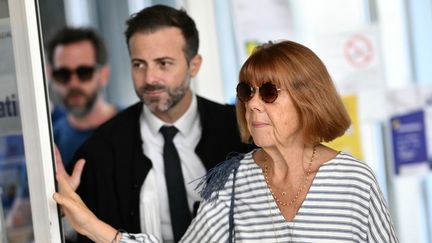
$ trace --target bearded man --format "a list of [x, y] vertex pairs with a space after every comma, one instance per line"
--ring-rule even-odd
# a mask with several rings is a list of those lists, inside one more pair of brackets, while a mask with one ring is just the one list
[[103, 123], [113, 117], [119, 109], [105, 100], [101, 93], [102, 89], [107, 85], [109, 78], [110, 70], [107, 64], [108, 55], [105, 45], [100, 37], [95, 30], [88, 28], [76, 28], [66, 27], [56, 33], [49, 43], [47, 50], [49, 64], [48, 69], [48, 73], [52, 81], [51, 84], [55, 95], [61, 100], [61, 104], [68, 113], [53, 124], [54, 139], [62, 155], [62, 159], [66, 166], [70, 163], [74, 154], [77, 149], [93, 132], [98, 127]]
[[[131, 73], [135, 90], [141, 101], [123, 110], [108, 122], [97, 129], [91, 137], [77, 151], [74, 161], [84, 157], [85, 163], [77, 192], [86, 204], [98, 218], [115, 227], [130, 232], [144, 232], [151, 233], [164, 242], [178, 242], [193, 218], [201, 197], [195, 190], [197, 179], [205, 175], [207, 171], [226, 158], [229, 152], [248, 152], [254, 147], [241, 142], [237, 126], [234, 106], [215, 103], [196, 94], [190, 87], [191, 79], [196, 76], [201, 66], [202, 58], [198, 52], [199, 38], [195, 23], [185, 11], [161, 5], [157, 5], [143, 9], [127, 20], [125, 35], [131, 63]], [[78, 242], [87, 242], [83, 236]], [[80, 166], [83, 162], [79, 162], [75, 165]]]

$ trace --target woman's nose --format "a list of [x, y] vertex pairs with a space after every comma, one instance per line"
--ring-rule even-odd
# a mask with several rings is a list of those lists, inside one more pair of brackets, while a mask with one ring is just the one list
[[262, 101], [259, 96], [258, 92], [255, 92], [252, 96], [250, 100], [247, 103], [248, 108], [252, 110], [262, 111]]

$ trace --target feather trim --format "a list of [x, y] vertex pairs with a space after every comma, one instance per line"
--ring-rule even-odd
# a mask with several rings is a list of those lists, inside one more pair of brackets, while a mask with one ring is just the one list
[[227, 159], [214, 167], [214, 168], [210, 169], [206, 175], [199, 179], [200, 181], [195, 189], [202, 188], [202, 189], [199, 193], [201, 197], [205, 200], [210, 201], [217, 200], [219, 191], [223, 188], [230, 175], [233, 171], [239, 167], [240, 163], [244, 156], [244, 154], [236, 153], [232, 152], [227, 155]]

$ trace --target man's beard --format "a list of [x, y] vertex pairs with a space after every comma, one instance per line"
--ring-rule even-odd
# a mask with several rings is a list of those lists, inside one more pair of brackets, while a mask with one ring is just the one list
[[[74, 89], [70, 89], [65, 98], [63, 98], [63, 103], [68, 113], [72, 114], [74, 117], [81, 118], [87, 115], [94, 107], [98, 98], [99, 94], [99, 88], [94, 92], [89, 95], [85, 94], [82, 90], [77, 88], [72, 88]], [[70, 96], [74, 96], [75, 95], [80, 95], [85, 97], [86, 99], [85, 104], [82, 106], [73, 106], [68, 103], [68, 100]]]
[[[184, 81], [178, 86], [171, 90], [170, 88], [164, 85], [160, 84], [150, 84], [143, 86], [136, 90], [137, 94], [143, 102], [151, 111], [155, 113], [160, 112], [165, 112], [169, 110], [176, 105], [182, 100], [186, 93], [189, 88], [190, 81], [190, 77], [189, 72], [185, 77]], [[145, 93], [148, 91], [159, 91], [168, 93], [168, 98], [154, 97], [146, 97]]]

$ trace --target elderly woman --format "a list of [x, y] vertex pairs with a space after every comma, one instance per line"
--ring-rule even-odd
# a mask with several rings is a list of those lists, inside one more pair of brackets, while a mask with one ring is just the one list
[[[364, 163], [345, 153], [336, 151], [321, 144], [332, 140], [342, 135], [350, 125], [350, 120], [324, 64], [311, 50], [295, 42], [284, 41], [277, 43], [269, 43], [257, 48], [241, 68], [239, 83], [237, 87], [237, 116], [243, 142], [253, 142], [260, 148], [243, 155], [235, 155], [210, 172], [204, 180], [205, 184], [202, 194], [204, 200], [196, 216], [181, 242], [398, 242], [387, 206], [371, 169]], [[146, 234], [131, 234], [114, 229], [100, 221], [89, 211], [75, 193], [64, 173], [57, 173], [61, 191], [53, 196], [62, 207], [75, 229], [97, 242], [157, 242], [156, 238]]]

